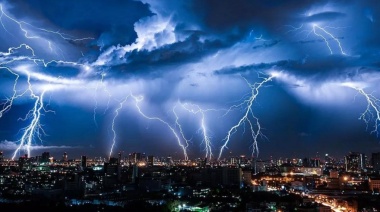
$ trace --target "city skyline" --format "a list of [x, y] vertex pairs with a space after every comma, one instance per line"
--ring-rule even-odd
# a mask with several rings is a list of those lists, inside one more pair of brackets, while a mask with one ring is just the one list
[[0, 150], [0, 160], [9, 161], [17, 161], [23, 158], [30, 158], [33, 160], [38, 161], [42, 158], [48, 159], [51, 161], [57, 162], [81, 160], [82, 157], [86, 157], [87, 159], [106, 162], [111, 160], [114, 158], [121, 160], [125, 162], [136, 156], [141, 160], [146, 160], [150, 157], [160, 161], [169, 158], [174, 160], [183, 162], [190, 161], [205, 161], [215, 163], [222, 161], [228, 161], [243, 158], [248, 161], [273, 161], [273, 163], [297, 163], [304, 163], [303, 160], [319, 160], [320, 166], [325, 165], [332, 161], [336, 163], [344, 163], [345, 159], [351, 155], [361, 155], [363, 158], [363, 163], [371, 165], [374, 159], [379, 157], [380, 152], [373, 152], [367, 153], [351, 151], [341, 155], [332, 155], [327, 153], [323, 154], [317, 153], [314, 155], [296, 154], [287, 156], [283, 155], [257, 156], [259, 157], [241, 154], [239, 155], [230, 153], [219, 160], [215, 158], [211, 159], [203, 157], [188, 158], [188, 160], [184, 160], [179, 154], [169, 154], [167, 155], [142, 152], [127, 152], [121, 151], [111, 157], [100, 155], [94, 155], [89, 152], [82, 152], [82, 154], [77, 154], [77, 152], [60, 152], [52, 151], [54, 152], [47, 151], [35, 152], [35, 155], [31, 157], [27, 156], [26, 154], [14, 159], [6, 157], [3, 151]]
[[183, 2], [173, 1], [157, 2], [149, 0], [133, 1], [44, 1], [40, 0], [14, 1], [2, 0], [1, 5], [0, 51], [0, 150], [8, 157], [17, 158], [25, 154], [33, 157], [47, 151], [57, 155], [66, 152], [75, 155], [114, 157], [120, 152], [145, 152], [152, 155], [171, 155], [181, 159], [194, 158], [224, 159], [233, 154], [259, 158], [305, 156], [330, 154], [340, 158], [351, 151], [369, 154], [380, 151], [379, 134], [380, 118], [380, 90], [377, 85], [380, 80], [378, 56], [380, 43], [378, 39], [380, 32], [378, 16], [380, 9], [376, 2], [310, 1], [306, 2], [292, 1], [199, 1]]

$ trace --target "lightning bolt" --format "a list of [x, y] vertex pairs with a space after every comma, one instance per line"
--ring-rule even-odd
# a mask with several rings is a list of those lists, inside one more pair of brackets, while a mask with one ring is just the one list
[[175, 110], [177, 106], [177, 103], [173, 108], [172, 110], [175, 117], [175, 124], [177, 128], [178, 128], [182, 138], [186, 143], [187, 145], [189, 142], [189, 141], [185, 136], [182, 126], [179, 121], [179, 117]]
[[23, 129], [23, 134], [19, 142], [20, 143], [18, 147], [15, 151], [13, 155], [12, 160], [14, 160], [17, 154], [21, 149], [26, 147], [26, 152], [27, 150], [28, 157], [30, 157], [30, 150], [33, 143], [34, 138], [37, 137], [41, 142], [42, 140], [41, 136], [41, 132], [45, 135], [46, 135], [40, 123], [40, 119], [42, 110], [48, 112], [44, 107], [44, 100], [43, 100], [45, 93], [48, 90], [46, 89], [43, 90], [40, 95], [36, 95], [33, 90], [32, 87], [30, 80], [30, 76], [28, 73], [27, 83], [28, 81], [28, 90], [30, 93], [30, 97], [35, 100], [35, 102], [33, 108], [31, 109], [23, 120], [31, 119], [30, 123], [27, 127]]
[[303, 25], [302, 23], [299, 27], [297, 27], [290, 25], [285, 25], [285, 27], [290, 27], [291, 29], [284, 33], [286, 34], [290, 32], [300, 31], [298, 30], [302, 29]]
[[297, 34], [302, 33], [306, 33], [306, 37], [309, 37], [311, 33], [318, 37], [322, 38], [322, 39], [326, 45], [330, 53], [330, 54], [334, 54], [333, 48], [331, 47], [332, 43], [329, 41], [334, 41], [336, 44], [339, 51], [341, 55], [347, 55], [345, 51], [344, 51], [341, 43], [339, 39], [331, 32], [327, 29], [336, 29], [345, 28], [343, 27], [339, 27], [325, 26], [323, 27], [317, 24], [312, 24], [312, 26], [310, 30], [304, 29], [302, 29], [306, 27], [302, 24], [298, 27], [297, 27], [290, 25], [285, 25], [285, 27], [287, 27], [292, 28], [286, 32], [284, 33], [286, 34], [292, 32], [297, 32]]
[[[85, 65], [75, 62], [60, 60], [54, 60], [46, 61], [45, 59], [37, 58], [34, 50], [29, 44], [23, 43], [16, 47], [9, 48], [7, 52], [0, 52], [0, 69], [5, 70], [15, 77], [12, 89], [13, 91], [12, 95], [0, 104], [0, 118], [11, 109], [15, 100], [21, 97], [28, 95], [34, 102], [33, 107], [22, 120], [24, 121], [31, 120], [27, 127], [22, 129], [22, 137], [18, 140], [19, 144], [13, 155], [12, 159], [14, 159], [21, 149], [26, 149], [28, 156], [30, 156], [31, 146], [36, 138], [42, 141], [41, 136], [46, 135], [40, 123], [40, 119], [44, 112], [53, 112], [44, 108], [44, 95], [48, 90], [49, 86], [43, 89], [43, 91], [38, 94], [34, 91], [31, 82], [31, 77], [35, 77], [39, 80], [51, 82], [52, 77], [46, 76], [42, 74], [25, 71], [21, 71], [27, 78], [27, 89], [20, 91], [17, 88], [21, 74], [14, 71], [8, 66], [19, 61], [30, 61], [37, 65], [42, 65], [46, 67], [52, 64], [85, 67]], [[46, 42], [46, 48], [52, 52], [55, 47], [54, 43], [51, 41], [39, 36], [33, 35], [38, 33], [51, 34], [67, 41], [81, 41], [91, 39], [90, 37], [84, 38], [76, 38], [67, 34], [42, 28], [36, 27], [26, 22], [13, 18], [5, 12], [2, 4], [0, 4], [0, 23], [5, 32], [13, 36], [10, 30], [7, 29], [6, 25], [11, 23], [15, 24], [27, 40], [36, 39], [40, 39]], [[26, 49], [29, 53], [26, 55], [16, 55], [21, 49]], [[62, 50], [57, 47], [59, 51], [63, 52]]]
[[200, 124], [203, 137], [203, 142], [205, 143], [205, 147], [206, 153], [205, 157], [210, 159], [211, 161], [212, 155], [213, 157], [212, 150], [211, 139], [209, 135], [208, 136], [208, 132], [206, 124], [205, 112], [212, 110], [214, 109], [209, 109], [205, 110], [201, 109], [199, 105], [187, 103], [183, 103], [185, 104], [180, 104], [185, 110], [195, 115], [200, 114], [201, 118], [201, 120]]
[[[316, 36], [320, 37], [325, 41], [326, 45], [328, 48], [330, 52], [330, 54], [333, 54], [333, 52], [330, 46], [330, 44], [328, 38], [329, 37], [335, 41], [338, 45], [340, 50], [340, 52], [342, 55], [346, 55], [346, 54], [343, 50], [342, 46], [340, 42], [333, 34], [326, 30], [327, 27], [321, 27], [316, 24], [313, 24], [313, 32]], [[318, 29], [324, 32], [324, 33], [329, 36], [326, 37], [323, 35], [319, 33], [318, 33], [316, 29]]]
[[[43, 37], [37, 36], [32, 35], [25, 26], [35, 29], [40, 32], [42, 32], [55, 35], [67, 41], [77, 41], [90, 40], [95, 39], [91, 37], [79, 38], [74, 38], [73, 36], [63, 33], [43, 28], [36, 27], [31, 24], [24, 21], [18, 21], [17, 19], [13, 18], [5, 12], [2, 5], [0, 3], [0, 22], [4, 30], [5, 31], [12, 35], [7, 29], [3, 21], [3, 18], [6, 18], [17, 25], [18, 25], [19, 29], [23, 32], [26, 39], [44, 39]], [[35, 64], [42, 63], [45, 68], [52, 63], [69, 65], [76, 66], [83, 66], [83, 64], [68, 61], [60, 60], [51, 60], [47, 62], [43, 59], [35, 58], [35, 52], [30, 45], [22, 44], [18, 47], [9, 48], [8, 54], [2, 54], [7, 57], [13, 51], [24, 47], [32, 52], [32, 57], [22, 57], [15, 59], [9, 62], [13, 62], [16, 60], [29, 60], [34, 62]], [[55, 45], [49, 40], [46, 40], [47, 46], [51, 51], [53, 51], [52, 47]], [[57, 47], [62, 53], [63, 51]]]
[[95, 104], [94, 103], [93, 116], [93, 120], [96, 127], [98, 127], [96, 119], [96, 116], [97, 112], [96, 112], [98, 104], [97, 97], [97, 96], [99, 85], [102, 81], [103, 79], [103, 75], [101, 75], [102, 77], [100, 81], [101, 82], [97, 82], [96, 85], [94, 92], [94, 96], [93, 97]]
[[[56, 35], [65, 40], [72, 41], [77, 41], [90, 40], [95, 39], [91, 37], [81, 38], [75, 38], [72, 36], [58, 31], [54, 31], [47, 29], [36, 27], [33, 25], [24, 21], [19, 21], [5, 13], [3, 9], [3, 7], [0, 3], [0, 13], [1, 11], [0, 18], [0, 22], [5, 31], [11, 34], [6, 28], [3, 21], [3, 17], [4, 17], [18, 25], [20, 30], [24, 33], [24, 37], [28, 39], [35, 39], [42, 38], [38, 36], [34, 36], [30, 35], [29, 31], [24, 27], [27, 26], [33, 28], [39, 31]], [[50, 45], [48, 40], [48, 45], [51, 46], [51, 43]]]
[[[28, 90], [28, 89], [23, 92], [19, 94], [18, 93], [17, 89], [18, 81], [20, 77], [20, 75], [4, 65], [6, 65], [15, 62], [15, 61], [21, 59], [19, 58], [13, 58], [8, 61], [6, 60], [0, 63], [0, 69], [4, 69], [10, 73], [11, 74], [15, 76], [15, 79], [13, 85], [13, 94], [11, 97], [7, 98], [5, 102], [1, 104], [3, 106], [1, 110], [0, 111], [0, 118], [2, 117], [4, 113], [8, 112], [11, 108], [13, 104], [14, 100], [24, 95]], [[6, 57], [10, 56], [16, 51], [24, 47], [26, 49], [31, 51], [34, 56], [34, 50], [29, 46], [25, 44], [21, 44], [20, 46], [16, 47], [12, 47], [8, 49], [8, 52], [0, 52], [0, 56], [6, 56]]]
[[119, 112], [123, 107], [124, 103], [127, 101], [128, 97], [128, 95], [126, 98], [119, 103], [119, 107], [115, 110], [114, 115], [112, 122], [112, 128], [113, 136], [111, 148], [109, 155], [110, 159], [111, 158], [113, 151], [114, 146], [115, 146], [117, 134], [116, 135], [115, 125], [115, 121], [119, 114]]
[[[234, 108], [242, 107], [244, 106], [245, 107], [245, 111], [243, 116], [242, 116], [237, 124], [231, 127], [227, 133], [226, 137], [222, 140], [223, 144], [220, 149], [218, 160], [221, 158], [223, 151], [227, 146], [232, 135], [236, 132], [238, 128], [246, 122], [250, 125], [251, 132], [253, 140], [253, 150], [252, 154], [254, 153], [255, 149], [258, 150], [257, 147], [257, 139], [260, 134], [261, 136], [261, 127], [259, 123], [259, 118], [255, 117], [252, 110], [252, 106], [253, 102], [257, 97], [259, 95], [259, 91], [262, 86], [273, 79], [276, 75], [272, 75], [264, 79], [260, 82], [257, 82], [253, 84], [250, 84], [244, 77], [244, 79], [250, 88], [251, 90], [251, 94], [248, 99], [244, 100], [241, 104], [231, 106], [227, 113], [233, 109]], [[251, 114], [252, 118], [256, 120], [256, 123], [258, 128], [256, 132], [254, 131], [252, 121], [250, 120], [250, 116]]]
[[106, 113], [109, 108], [110, 101], [112, 96], [111, 92], [109, 91], [105, 82], [104, 81], [104, 77], [106, 77], [106, 73], [104, 71], [103, 73], [102, 71], [101, 76], [102, 74], [101, 83], [103, 87], [103, 91], [108, 95], [108, 98], [105, 110], [104, 109], [104, 114]]
[[5, 69], [10, 73], [15, 76], [15, 79], [13, 87], [13, 95], [11, 97], [7, 98], [7, 100], [3, 103], [2, 104], [3, 107], [2, 108], [0, 111], [0, 119], [3, 115], [3, 114], [10, 110], [13, 104], [13, 101], [19, 97], [23, 95], [23, 94], [18, 95], [16, 89], [19, 77], [19, 75], [11, 70], [11, 69], [4, 67], [0, 67], [0, 69]]
[[139, 113], [145, 118], [149, 120], [155, 120], [160, 122], [167, 126], [169, 129], [173, 134], [176, 139], [178, 144], [181, 148], [183, 152], [185, 161], [186, 160], [188, 160], [187, 148], [189, 144], [188, 144], [186, 140], [185, 139], [185, 144], [182, 143], [181, 138], [176, 131], [174, 127], [172, 127], [169, 123], [158, 117], [151, 117], [145, 114], [141, 109], [139, 105], [139, 102], [143, 101], [144, 97], [142, 96], [134, 96], [133, 94], [129, 95], [135, 100], [135, 105]]
[[379, 135], [378, 129], [380, 125], [380, 100], [373, 95], [364, 91], [364, 89], [360, 88], [352, 83], [342, 83], [343, 86], [349, 87], [356, 90], [360, 94], [366, 98], [367, 104], [366, 110], [360, 115], [359, 119], [364, 121], [366, 124], [368, 130], [368, 126], [372, 119], [373, 121], [374, 119], [374, 124], [373, 129], [370, 134], [375, 133], [378, 137]]
[[98, 92], [100, 86], [103, 87], [103, 91], [108, 95], [108, 98], [105, 110], [104, 109], [104, 114], [106, 113], [109, 108], [110, 101], [112, 96], [110, 92], [107, 87], [107, 86], [104, 81], [106, 74], [107, 73], [103, 72], [100, 74], [101, 78], [100, 81], [96, 83], [96, 85], [93, 98], [95, 103], [93, 111], [93, 119], [96, 127], [97, 127], [97, 123], [96, 119], [98, 106], [97, 96]]

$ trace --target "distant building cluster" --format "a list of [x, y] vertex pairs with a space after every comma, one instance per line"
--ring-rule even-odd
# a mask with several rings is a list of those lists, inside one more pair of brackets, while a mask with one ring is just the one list
[[[369, 161], [364, 154], [356, 152], [350, 152], [342, 159], [337, 159], [326, 154], [324, 158], [316, 157], [275, 159], [271, 158], [267, 160], [237, 156], [218, 161], [210, 161], [205, 158], [200, 158], [193, 160], [175, 160], [171, 156], [163, 157], [157, 157], [143, 153], [131, 153], [125, 156], [120, 153], [114, 158], [89, 158], [84, 155], [77, 159], [70, 159], [66, 151], [59, 160], [54, 158], [47, 152], [43, 152], [40, 156], [32, 157], [25, 155], [16, 160], [6, 159], [0, 151], [0, 199], [9, 201], [22, 200], [61, 202], [67, 205], [104, 204], [116, 207], [125, 207], [131, 202], [143, 199], [145, 204], [152, 208], [157, 207], [169, 206], [178, 211], [194, 210], [203, 211], [240, 208], [249, 211], [265, 211], [269, 210], [284, 211], [296, 210], [300, 211], [311, 210], [328, 211], [340, 209], [342, 211], [358, 211], [362, 205], [362, 201], [379, 200], [366, 205], [366, 211], [380, 207], [379, 191], [380, 187], [380, 153], [373, 153]], [[279, 196], [259, 201], [247, 197], [258, 194], [264, 192]], [[291, 203], [285, 201], [289, 194], [293, 198]], [[280, 201], [282, 197], [286, 198]]]

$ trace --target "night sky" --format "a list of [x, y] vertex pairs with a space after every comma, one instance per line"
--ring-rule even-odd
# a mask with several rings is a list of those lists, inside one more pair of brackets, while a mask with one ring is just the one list
[[158, 1], [154, 0], [129, 1], [125, 0], [67, 0], [63, 1], [37, 0], [1, 1], [0, 32], [0, 150], [4, 151], [6, 157], [18, 157], [26, 153], [35, 156], [46, 150], [58, 159], [66, 151], [71, 159], [81, 155], [109, 157], [119, 153], [141, 152], [159, 156], [171, 155], [176, 158], [208, 157], [212, 159], [221, 159], [242, 154], [261, 158], [276, 157], [311, 157], [329, 155], [340, 157], [351, 151], [366, 153], [379, 152], [380, 108], [380, 17], [378, 1], [275, 0], [271, 1], [231, 0]]

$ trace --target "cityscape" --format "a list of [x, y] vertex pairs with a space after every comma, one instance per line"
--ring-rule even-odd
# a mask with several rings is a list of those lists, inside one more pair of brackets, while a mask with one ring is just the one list
[[142, 210], [151, 211], [377, 211], [380, 206], [380, 151], [369, 156], [358, 152], [350, 152], [343, 158], [339, 159], [326, 154], [319, 158], [278, 158], [260, 159], [243, 155], [211, 161], [206, 158], [187, 160], [175, 159], [170, 156], [160, 157], [133, 152], [127, 155], [118, 154], [117, 158], [89, 158], [84, 155], [76, 159], [71, 159], [65, 151], [60, 158], [53, 158], [48, 151], [39, 156], [33, 157], [23, 156], [15, 160], [5, 158], [0, 152], [0, 199], [4, 207], [23, 209], [34, 207], [63, 210], [126, 211]]
[[376, 212], [380, 210], [380, 42], [380, 8], [377, 1], [295, 0], [165, 0], [161, 1], [151, 0], [0, 0], [0, 210], [79, 211], [234, 211], [267, 212]]

